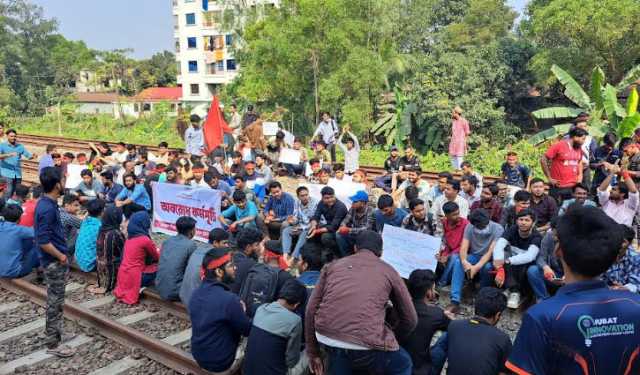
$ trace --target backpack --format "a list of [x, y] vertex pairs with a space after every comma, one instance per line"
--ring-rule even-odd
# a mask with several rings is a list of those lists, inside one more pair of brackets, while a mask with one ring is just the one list
[[241, 300], [245, 303], [247, 315], [252, 318], [260, 305], [275, 301], [276, 297], [276, 292], [278, 280], [279, 269], [267, 265], [262, 263], [258, 263], [251, 268], [248, 273], [246, 278], [243, 283], [239, 295]]

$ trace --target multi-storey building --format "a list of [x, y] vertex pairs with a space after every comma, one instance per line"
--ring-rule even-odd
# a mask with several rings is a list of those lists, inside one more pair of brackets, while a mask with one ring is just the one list
[[[172, 0], [173, 6], [175, 46], [178, 69], [177, 83], [182, 87], [182, 101], [196, 108], [196, 112], [202, 112], [202, 108], [206, 107], [221, 86], [230, 82], [237, 76], [239, 67], [231, 51], [231, 47], [234, 42], [232, 33], [223, 31], [221, 21], [225, 7], [233, 6], [229, 0]], [[249, 6], [260, 4], [274, 5], [278, 0], [239, 0], [234, 5]]]

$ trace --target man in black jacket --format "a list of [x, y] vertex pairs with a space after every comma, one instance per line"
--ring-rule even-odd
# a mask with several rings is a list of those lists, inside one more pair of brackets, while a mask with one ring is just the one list
[[[321, 191], [322, 200], [318, 205], [315, 213], [311, 219], [307, 237], [321, 242], [324, 247], [332, 250], [335, 254], [339, 254], [339, 251], [336, 240], [336, 233], [348, 211], [344, 203], [337, 199], [333, 188], [326, 186]], [[326, 224], [319, 224], [323, 218]]]

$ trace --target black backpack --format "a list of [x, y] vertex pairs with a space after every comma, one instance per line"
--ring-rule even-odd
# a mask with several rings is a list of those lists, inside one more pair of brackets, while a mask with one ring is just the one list
[[275, 301], [277, 288], [279, 269], [267, 265], [259, 262], [250, 269], [242, 285], [239, 296], [246, 306], [246, 312], [249, 317], [253, 317], [258, 307], [263, 304]]

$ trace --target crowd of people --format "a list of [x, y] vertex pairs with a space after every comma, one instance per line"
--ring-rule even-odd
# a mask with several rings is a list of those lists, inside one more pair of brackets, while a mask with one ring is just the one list
[[[22, 184], [21, 160], [38, 158], [19, 143], [16, 130], [6, 130], [6, 142], [0, 143], [0, 277], [19, 278], [36, 271], [47, 284], [46, 336], [48, 352], [61, 357], [74, 356], [75, 350], [61, 343], [65, 286], [71, 264], [84, 272], [97, 272], [97, 283], [88, 289], [97, 295], [112, 293], [121, 304], [137, 304], [143, 289], [151, 287], [165, 300], [182, 302], [188, 309], [192, 326], [191, 352], [201, 368], [216, 374], [306, 374], [440, 374], [446, 366], [448, 374], [640, 374], [640, 254], [637, 250], [640, 170], [640, 128], [633, 138], [618, 139], [609, 133], [600, 142], [588, 134], [588, 115], [580, 114], [566, 136], [551, 145], [540, 160], [545, 179], [533, 175], [531, 166], [521, 164], [516, 152], [508, 152], [495, 182], [489, 182], [464, 159], [471, 127], [458, 106], [452, 112], [451, 170], [440, 172], [434, 185], [422, 178], [421, 160], [412, 146], [392, 147], [384, 165], [385, 173], [370, 181], [360, 165], [360, 142], [347, 126], [340, 127], [330, 114], [325, 112], [307, 148], [302, 138], [289, 138], [282, 129], [272, 138], [262, 136], [260, 116], [251, 108], [242, 117], [232, 105], [230, 124], [232, 129], [221, 146], [208, 151], [199, 116], [193, 115], [184, 135], [186, 150], [172, 150], [162, 141], [155, 152], [128, 144], [91, 144], [86, 153], [62, 153], [52, 144], [39, 159], [39, 184], [29, 187]], [[182, 184], [223, 193], [218, 227], [210, 231], [207, 244], [195, 242], [197, 220], [187, 215], [174, 222], [177, 234], [160, 242], [150, 234], [153, 206], [152, 188], [155, 183]], [[406, 280], [382, 258], [384, 226], [394, 226], [441, 239], [435, 269], [415, 269]], [[514, 343], [497, 325], [506, 309], [523, 310], [522, 323]], [[351, 182], [363, 187], [345, 200], [334, 187], [336, 181]], [[282, 163], [278, 155], [284, 148], [299, 151], [299, 163]], [[70, 165], [82, 166], [78, 186], [68, 186]], [[439, 293], [449, 294], [449, 304], [439, 308]], [[322, 185], [318, 196], [313, 195], [307, 184]], [[464, 304], [473, 306], [473, 317], [464, 317]]]

